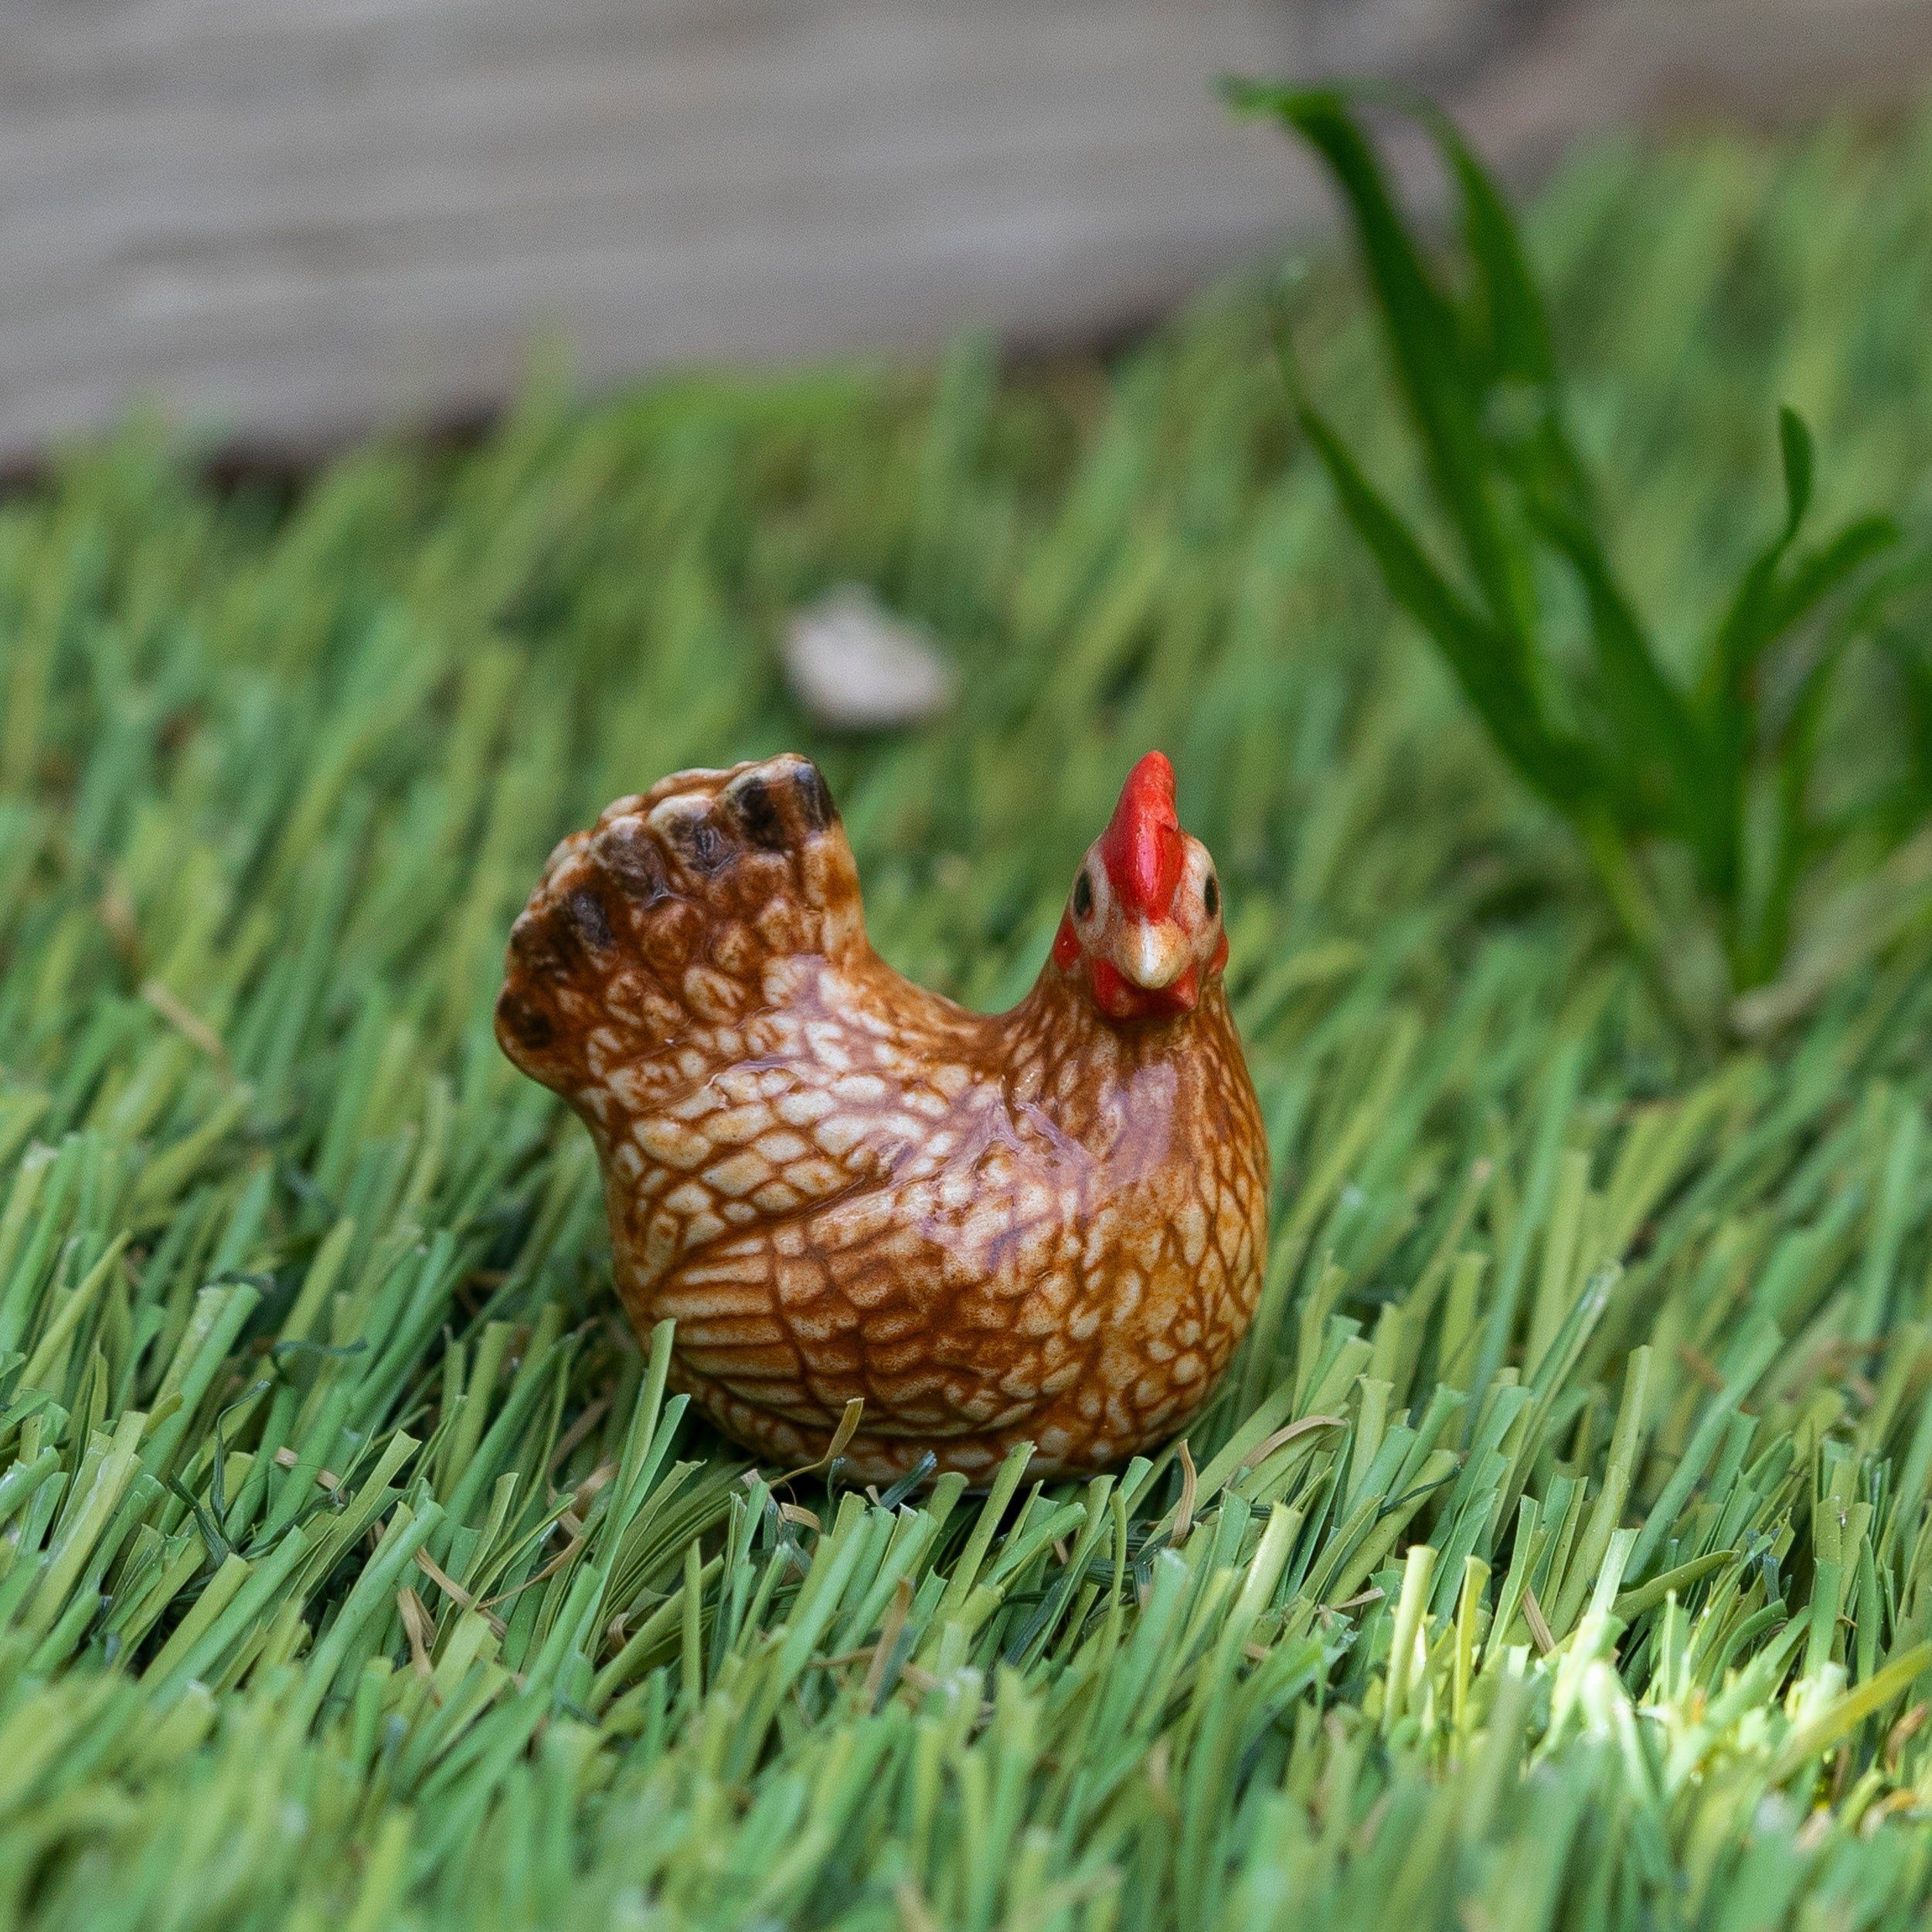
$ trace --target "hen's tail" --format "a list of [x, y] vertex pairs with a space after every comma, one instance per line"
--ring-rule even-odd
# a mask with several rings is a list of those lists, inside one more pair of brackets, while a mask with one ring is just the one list
[[808, 758], [788, 754], [723, 770], [684, 770], [607, 807], [592, 829], [570, 835], [552, 853], [539, 886], [512, 929], [504, 985], [496, 1006], [496, 1034], [505, 1053], [525, 1073], [566, 1096], [580, 1097], [617, 1067], [698, 1051], [757, 1008], [783, 1003], [789, 962], [803, 955], [841, 960], [862, 941], [862, 916], [852, 855], [822, 774]]

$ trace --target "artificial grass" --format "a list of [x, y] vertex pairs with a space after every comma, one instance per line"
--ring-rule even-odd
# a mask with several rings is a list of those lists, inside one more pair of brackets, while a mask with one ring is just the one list
[[[1924, 1131], [1932, 937], [1911, 844], [1874, 880], [1867, 923], [1791, 983], [1753, 1046], [1698, 1057], [1657, 1019], [1562, 830], [1520, 798], [1413, 636], [1394, 625], [1275, 385], [1259, 295], [1233, 289], [1119, 364], [1006, 375], [969, 344], [933, 379], [874, 370], [673, 384], [580, 409], [543, 392], [474, 450], [375, 449], [332, 465], [290, 502], [209, 490], [149, 436], [76, 454], [0, 521], [0, 1916], [53, 1927], [563, 1925], [948, 1927], [1905, 1927], [1932, 1900], [1932, 1749], [1920, 1726], [1932, 1654], [1932, 1161]], [[594, 1163], [581, 1131], [497, 1055], [488, 1021], [505, 927], [556, 836], [665, 769], [800, 747], [822, 756], [859, 853], [873, 934], [896, 964], [978, 1003], [1022, 990], [1128, 759], [1152, 743], [1175, 755], [1185, 818], [1217, 852], [1230, 906], [1233, 985], [1279, 1175], [1273, 1267], [1251, 1343], [1178, 1454], [1089, 1485], [869, 1498], [757, 1471], [682, 1413], [611, 1299]], [[1822, 492], [1931, 531], [1932, 121], [1886, 131], [1598, 154], [1543, 198], [1531, 225], [1626, 566], [1653, 610], [1699, 614], [1767, 519], [1774, 404], [1798, 403], [1818, 433]], [[908, 740], [821, 746], [784, 699], [770, 640], [786, 607], [855, 576], [945, 635], [966, 672], [957, 716]], [[1353, 284], [1318, 265], [1297, 320], [1312, 393], [1383, 462], [1398, 451]], [[1913, 716], [1888, 657], [1851, 663], [1827, 737], [1825, 798], [1909, 757]]]

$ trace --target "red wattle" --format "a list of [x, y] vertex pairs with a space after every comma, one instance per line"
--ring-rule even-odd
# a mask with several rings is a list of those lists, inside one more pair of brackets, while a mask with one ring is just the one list
[[1119, 1020], [1169, 1019], [1193, 1010], [1199, 1000], [1199, 970], [1192, 964], [1175, 982], [1164, 988], [1144, 988], [1132, 983], [1108, 959], [1097, 958], [1091, 964], [1091, 985], [1095, 1003], [1111, 1018]]
[[1079, 959], [1080, 947], [1070, 913], [1064, 912], [1053, 944], [1052, 954], [1055, 964], [1063, 973], [1070, 973]]
[[1091, 981], [1094, 998], [1103, 1011], [1115, 1019], [1129, 1017], [1134, 1007], [1133, 992], [1124, 977], [1110, 961], [1102, 958], [1093, 961]]

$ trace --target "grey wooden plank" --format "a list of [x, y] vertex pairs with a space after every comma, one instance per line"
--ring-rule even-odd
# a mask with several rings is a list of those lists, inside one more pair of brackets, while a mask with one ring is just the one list
[[1322, 215], [1320, 186], [1276, 136], [1230, 124], [1209, 89], [1216, 73], [1361, 70], [1402, 73], [1443, 87], [1505, 163], [1546, 153], [1570, 131], [1681, 97], [1808, 99], [1828, 87], [1897, 87], [1932, 63], [1932, 8], [1894, 0], [0, 0], [0, 459], [103, 426], [144, 394], [209, 434], [301, 451], [396, 419], [464, 414], [503, 396], [533, 339], [562, 336], [590, 382], [690, 360], [790, 359], [838, 349], [920, 349], [973, 323], [1036, 344], [1117, 328]]
[[1107, 262], [1176, 243], [1172, 281], [1202, 272], [1262, 218], [1257, 195], [1201, 85], [1213, 64], [1276, 63], [1281, 12], [1250, 5], [911, 7], [875, 0], [812, 5], [502, 5], [488, 0], [250, 8], [147, 4], [15, 9], [0, 112], [0, 447], [15, 449], [105, 420], [136, 389], [255, 437], [325, 438], [393, 412], [458, 410], [501, 392], [526, 340], [551, 328], [573, 335], [588, 376], [706, 355], [784, 355], [843, 344], [923, 338], [970, 317], [1052, 330], [1106, 311], [1123, 279]]

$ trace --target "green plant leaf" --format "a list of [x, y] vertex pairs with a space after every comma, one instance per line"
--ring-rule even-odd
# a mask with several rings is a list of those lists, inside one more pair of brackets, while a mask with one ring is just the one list
[[1733, 735], [1753, 709], [1745, 685], [1767, 648], [1870, 558], [1897, 539], [1897, 528], [1889, 518], [1876, 515], [1855, 520], [1825, 544], [1798, 559], [1787, 580], [1780, 583], [1779, 571], [1797, 538], [1811, 500], [1812, 459], [1809, 433], [1793, 410], [1781, 410], [1781, 440], [1787, 496], [1787, 512], [1783, 528], [1748, 564], [1706, 652], [1699, 699], [1707, 715], [1725, 714]]
[[1430, 481], [1460, 539], [1472, 576], [1489, 607], [1490, 617], [1526, 680], [1532, 675], [1529, 575], [1506, 538], [1493, 500], [1480, 418], [1480, 398], [1457, 353], [1465, 331], [1452, 304], [1436, 284], [1399, 212], [1374, 151], [1349, 114], [1347, 89], [1246, 87], [1231, 87], [1228, 97], [1243, 112], [1273, 113], [1301, 134], [1323, 157], [1349, 208], [1400, 389], [1418, 435]]
[[[1482, 399], [1480, 420], [1492, 451], [1524, 494], [1530, 515], [1549, 509], [1575, 520], [1586, 516], [1590, 496], [1587, 480], [1565, 427], [1548, 312], [1529, 264], [1520, 234], [1499, 186], [1450, 117], [1428, 98], [1403, 88], [1366, 86], [1353, 91], [1362, 100], [1385, 101], [1404, 112], [1429, 134], [1450, 170], [1461, 199], [1462, 240], [1473, 272], [1464, 324]], [[1529, 417], [1529, 434], [1512, 433], [1525, 413]]]
[[[1611, 565], [1588, 479], [1565, 428], [1548, 317], [1507, 202], [1465, 138], [1437, 107], [1405, 90], [1366, 83], [1298, 88], [1247, 83], [1226, 90], [1240, 111], [1273, 115], [1303, 138], [1327, 167], [1349, 209], [1393, 369], [1436, 498], [1458, 540], [1482, 608], [1458, 592], [1311, 405], [1285, 352], [1282, 367], [1303, 426], [1396, 601], [1423, 625], [1518, 775], [1570, 818], [1617, 918], [1668, 1009], [1677, 1009], [1641, 846], [1660, 836], [1688, 848], [1696, 885], [1729, 961], [1736, 992], [1774, 971], [1789, 942], [1791, 911], [1814, 839], [1804, 797], [1837, 651], [1826, 651], [1786, 733], [1770, 723], [1757, 670], [1767, 654], [1897, 536], [1886, 518], [1859, 518], [1814, 550], [1795, 550], [1814, 495], [1815, 451], [1808, 426], [1787, 406], [1778, 416], [1784, 505], [1781, 528], [1746, 565], [1703, 652], [1693, 692], [1679, 688]], [[1394, 107], [1427, 133], [1458, 192], [1466, 296], [1433, 274], [1353, 109], [1365, 104]], [[1588, 673], [1569, 668], [1545, 636], [1532, 591], [1539, 543], [1563, 557], [1584, 593], [1592, 645]], [[1755, 798], [1771, 800], [1770, 859], [1747, 879], [1746, 825]]]
[[1779, 414], [1781, 454], [1785, 483], [1787, 508], [1784, 540], [1787, 544], [1794, 539], [1808, 509], [1811, 495], [1814, 462], [1813, 442], [1808, 428], [1797, 413], [1787, 406], [1781, 406]]
[[1541, 716], [1534, 696], [1522, 677], [1515, 655], [1501, 632], [1469, 609], [1430, 560], [1419, 543], [1360, 471], [1332, 427], [1313, 408], [1304, 405], [1299, 412], [1301, 423], [1335, 485], [1345, 512], [1377, 562], [1391, 594], [1437, 644], [1468, 698], [1523, 781], [1550, 802], [1564, 809], [1577, 808], [1593, 790], [1595, 767], [1587, 745], [1553, 734]]
[[1536, 515], [1536, 527], [1570, 562], [1586, 594], [1603, 697], [1614, 731], [1612, 758], [1606, 760], [1622, 808], [1622, 830], [1631, 835], [1666, 829], [1701, 850], [1714, 835], [1713, 819], [1722, 804], [1709, 796], [1706, 742], [1685, 696], [1659, 666], [1638, 616], [1611, 572], [1595, 534], [1578, 519], [1546, 508]]
[[1859, 519], [1843, 529], [1830, 542], [1798, 559], [1787, 580], [1776, 587], [1770, 606], [1773, 641], [1800, 621], [1867, 562], [1900, 541], [1900, 529], [1889, 517], [1873, 515]]

